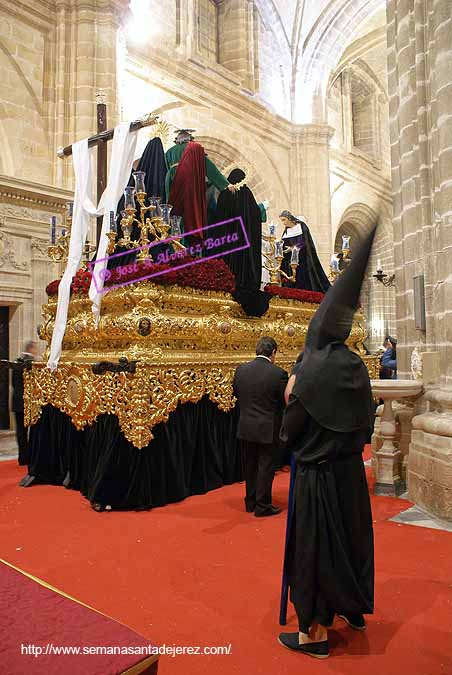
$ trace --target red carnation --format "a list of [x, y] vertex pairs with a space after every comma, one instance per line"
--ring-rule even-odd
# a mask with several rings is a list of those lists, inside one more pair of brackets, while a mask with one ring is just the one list
[[267, 284], [264, 290], [270, 295], [288, 299], [293, 299], [301, 302], [305, 302], [315, 304], [320, 304], [323, 299], [324, 294], [320, 292], [278, 286]]

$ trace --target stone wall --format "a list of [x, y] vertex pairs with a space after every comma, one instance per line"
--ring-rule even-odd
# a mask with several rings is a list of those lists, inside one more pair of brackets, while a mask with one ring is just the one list
[[[408, 376], [412, 348], [435, 353], [440, 368], [424, 373], [428, 391], [417, 408], [418, 415], [414, 417], [408, 471], [410, 498], [441, 516], [452, 518], [452, 289], [451, 266], [452, 231], [452, 79], [450, 66], [452, 55], [452, 6], [448, 0], [388, 0], [388, 71], [394, 216], [393, 221], [395, 269], [397, 284], [396, 296], [399, 376]], [[424, 275], [425, 285], [426, 331], [417, 328], [415, 321], [414, 277]]]
[[[22, 180], [0, 177], [0, 304], [10, 308], [10, 358], [15, 359], [21, 352], [26, 341], [32, 339], [38, 341], [37, 328], [42, 321], [41, 307], [47, 300], [45, 289], [48, 283], [59, 276], [60, 272], [57, 265], [51, 263], [47, 253], [49, 242], [50, 220], [52, 216], [56, 216], [58, 225], [62, 223], [66, 200], [72, 197], [70, 192], [42, 186], [37, 187], [33, 184]], [[40, 352], [44, 351], [45, 344], [41, 344]]]

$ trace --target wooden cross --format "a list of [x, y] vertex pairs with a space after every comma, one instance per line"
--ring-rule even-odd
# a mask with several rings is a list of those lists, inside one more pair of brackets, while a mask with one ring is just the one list
[[[99, 202], [100, 198], [104, 191], [107, 183], [107, 143], [114, 137], [114, 129], [107, 129], [107, 107], [104, 100], [104, 96], [100, 91], [96, 96], [97, 101], [96, 105], [97, 113], [97, 133], [88, 138], [88, 147], [97, 146], [97, 202]], [[158, 123], [158, 115], [151, 113], [141, 119], [131, 122], [129, 131], [135, 131], [141, 128]], [[72, 144], [58, 150], [58, 155], [61, 159], [72, 155]], [[99, 243], [102, 227], [102, 217], [97, 217], [96, 249]]]

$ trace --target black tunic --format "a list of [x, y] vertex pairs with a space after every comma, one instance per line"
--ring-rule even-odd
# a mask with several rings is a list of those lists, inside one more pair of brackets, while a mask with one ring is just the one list
[[[262, 271], [262, 214], [251, 190], [245, 185], [235, 194], [226, 189], [219, 195], [215, 217], [215, 222], [221, 222], [238, 216], [242, 217], [250, 245], [249, 247], [224, 256], [225, 261], [235, 278], [235, 298], [241, 305], [247, 315], [252, 316], [261, 316], [268, 310], [269, 300], [267, 295], [260, 290]], [[229, 182], [234, 183], [246, 175], [237, 170], [229, 175]], [[220, 232], [214, 236], [220, 236]]]
[[282, 440], [297, 448], [294, 452], [297, 468], [293, 517], [285, 565], [290, 587], [291, 598], [297, 613], [300, 631], [307, 633], [314, 621], [326, 626], [331, 624], [336, 613], [357, 614], [373, 612], [374, 559], [372, 519], [368, 489], [362, 457], [366, 436], [365, 431], [336, 432], [322, 427], [308, 414], [298, 399], [291, 396], [285, 415], [281, 435]]

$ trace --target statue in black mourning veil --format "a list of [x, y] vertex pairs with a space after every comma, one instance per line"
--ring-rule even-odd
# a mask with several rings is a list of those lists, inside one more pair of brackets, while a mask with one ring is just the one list
[[[228, 175], [228, 181], [234, 185], [242, 184], [235, 193], [225, 190], [221, 192], [218, 199], [215, 217], [215, 222], [221, 222], [238, 216], [242, 217], [250, 244], [249, 248], [234, 252], [230, 254], [226, 253], [223, 258], [234, 275], [236, 288], [234, 296], [248, 316], [260, 317], [267, 311], [269, 303], [268, 295], [260, 290], [262, 273], [262, 222], [266, 220], [265, 208], [257, 203], [251, 190], [244, 182], [246, 176], [243, 170], [236, 168]], [[228, 232], [228, 225], [224, 226], [224, 233]]]
[[314, 242], [307, 225], [303, 218], [294, 216], [290, 211], [285, 210], [280, 213], [280, 219], [285, 228], [282, 237], [286, 251], [281, 268], [287, 275], [291, 274], [290, 262], [291, 256], [291, 248], [296, 246], [299, 250], [299, 265], [297, 270], [295, 283], [285, 281], [284, 285], [295, 287], [295, 288], [325, 293], [331, 285], [323, 269], [317, 254]]

